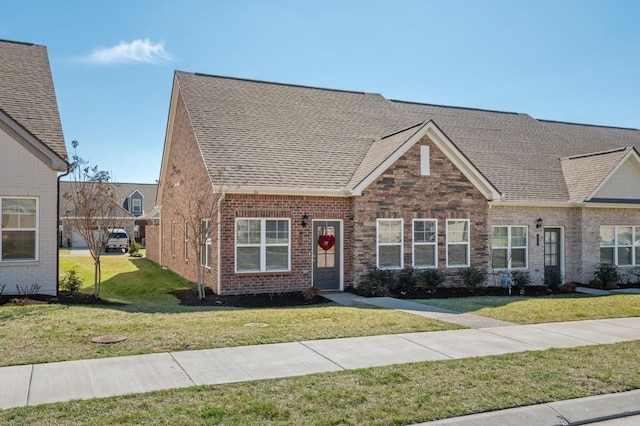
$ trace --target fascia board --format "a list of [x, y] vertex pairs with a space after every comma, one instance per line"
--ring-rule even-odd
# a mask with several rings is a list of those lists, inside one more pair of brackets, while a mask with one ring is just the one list
[[632, 148], [616, 165], [607, 175], [595, 188], [585, 199], [585, 201], [588, 201], [595, 197], [595, 196], [602, 188], [629, 158], [633, 157], [640, 165], [640, 157], [635, 149], [636, 148]]
[[179, 95], [180, 92], [176, 74], [174, 72], [174, 80], [172, 90], [170, 107], [167, 120], [167, 124], [164, 144], [159, 179], [158, 189], [155, 203], [157, 207], [162, 205], [163, 188], [166, 183], [165, 178], [166, 170], [168, 166], [168, 158], [172, 142], [173, 128]]
[[45, 144], [35, 137], [11, 117], [0, 109], [0, 121], [6, 125], [10, 131], [14, 133], [13, 137], [35, 156], [52, 169], [58, 171], [67, 171], [68, 167], [67, 162]]

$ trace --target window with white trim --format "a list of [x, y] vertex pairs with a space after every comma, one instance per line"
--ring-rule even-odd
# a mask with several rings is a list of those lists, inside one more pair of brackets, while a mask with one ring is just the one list
[[468, 267], [470, 264], [470, 234], [469, 236], [470, 223], [469, 219], [447, 219], [446, 228], [446, 241], [447, 251], [446, 255], [447, 267]]
[[510, 269], [527, 268], [528, 250], [528, 227], [524, 226], [493, 226], [492, 229], [491, 243], [492, 269]]
[[201, 240], [202, 244], [201, 253], [201, 266], [209, 268], [211, 265], [211, 223], [210, 219], [206, 219], [201, 221]]
[[600, 226], [600, 262], [612, 264], [619, 266], [640, 266], [640, 226]]
[[424, 146], [420, 146], [421, 170], [421, 174], [422, 176], [426, 176], [430, 175], [430, 147], [427, 145], [422, 145]]
[[189, 236], [188, 221], [185, 220], [184, 223], [184, 261], [188, 260]]
[[290, 219], [242, 218], [237, 218], [236, 225], [235, 251], [236, 255], [236, 273], [256, 272], [290, 271]]
[[137, 198], [134, 198], [130, 201], [132, 201], [132, 213], [141, 213], [142, 211], [142, 200]]
[[413, 268], [430, 268], [437, 267], [437, 220], [433, 219], [413, 219]]
[[403, 219], [377, 219], [377, 267], [384, 269], [401, 269], [403, 266]]
[[0, 197], [0, 202], [2, 210], [0, 250], [0, 262], [21, 261], [32, 261], [37, 260], [38, 256], [37, 240], [38, 234], [38, 203], [36, 198], [20, 198]]

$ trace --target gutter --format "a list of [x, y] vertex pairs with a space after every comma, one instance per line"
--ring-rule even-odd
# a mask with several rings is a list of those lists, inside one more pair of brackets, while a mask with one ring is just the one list
[[[66, 172], [62, 174], [57, 177], [57, 189], [56, 193], [57, 197], [57, 214], [56, 221], [57, 233], [59, 233], [60, 221], [60, 184], [61, 178], [68, 176], [71, 172], [71, 168], [70, 164], [65, 162], [66, 164]], [[59, 295], [59, 279], [60, 259], [60, 255], [59, 248], [56, 249], [57, 254], [56, 259], [56, 292], [55, 297], [57, 298]], [[58, 245], [58, 241], [56, 241], [56, 246]], [[55, 239], [58, 240], [58, 238]]]

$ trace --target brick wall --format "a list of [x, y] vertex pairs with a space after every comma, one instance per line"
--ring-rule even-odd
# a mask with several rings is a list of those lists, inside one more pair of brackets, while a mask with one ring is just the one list
[[[362, 196], [354, 198], [353, 253], [354, 264], [351, 279], [355, 285], [364, 273], [376, 268], [376, 218], [404, 218], [404, 267], [412, 266], [412, 218], [438, 219], [438, 267], [444, 269], [446, 264], [446, 219], [470, 219], [470, 260], [472, 266], [486, 268], [488, 264], [488, 205], [486, 199], [426, 135], [422, 140], [411, 148], [395, 163], [364, 191]], [[430, 176], [420, 176], [420, 145], [428, 145], [430, 149]], [[457, 284], [457, 267], [445, 270], [449, 276], [448, 284]]]
[[147, 259], [151, 260], [156, 263], [160, 263], [160, 245], [159, 233], [160, 227], [156, 226], [146, 225], [146, 235], [145, 240], [146, 244], [145, 249], [145, 255]]
[[[343, 220], [342, 236], [344, 247], [343, 281], [347, 282], [351, 272], [351, 228], [350, 224], [351, 208], [351, 200], [343, 197], [309, 197], [297, 196], [238, 194], [227, 194], [223, 202], [221, 228], [221, 294], [265, 293], [272, 292], [301, 291], [312, 286], [312, 253], [316, 243], [313, 239], [312, 220]], [[290, 218], [291, 272], [257, 273], [235, 273], [235, 218]], [[303, 214], [309, 215], [309, 223], [305, 228], [300, 224]]]

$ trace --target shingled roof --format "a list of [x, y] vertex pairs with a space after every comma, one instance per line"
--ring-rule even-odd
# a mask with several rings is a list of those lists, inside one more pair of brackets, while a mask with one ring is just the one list
[[627, 147], [640, 148], [640, 134], [638, 130], [560, 123], [535, 119], [525, 114], [423, 104], [390, 100], [378, 94], [324, 89], [222, 77], [176, 71], [175, 82], [188, 112], [195, 135], [210, 175], [214, 180], [219, 169], [225, 169], [225, 178], [231, 187], [247, 187], [257, 190], [299, 190], [349, 192], [415, 133], [418, 124], [433, 121], [448, 139], [502, 195], [503, 201], [536, 202], [568, 202], [571, 198], [561, 164], [561, 158]]
[[46, 47], [33, 44], [0, 40], [0, 109], [24, 129], [44, 144], [62, 159], [66, 159], [67, 155]]

